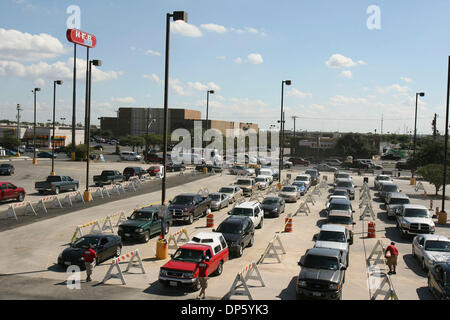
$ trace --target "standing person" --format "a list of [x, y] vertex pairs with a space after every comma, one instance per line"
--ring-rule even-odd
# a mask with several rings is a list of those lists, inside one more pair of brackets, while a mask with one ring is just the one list
[[97, 256], [92, 244], [89, 244], [89, 248], [84, 251], [82, 256], [85, 262], [85, 264], [87, 276], [86, 282], [88, 282], [92, 281], [91, 276], [92, 273], [95, 266], [95, 259]]
[[388, 273], [389, 275], [396, 274], [397, 259], [399, 254], [398, 250], [395, 246], [395, 244], [396, 243], [392, 242], [391, 243], [386, 249], [385, 253], [385, 257], [387, 260], [387, 264], [388, 266], [390, 271]]
[[207, 270], [210, 264], [209, 261], [210, 258], [207, 254], [204, 259], [199, 264], [199, 275], [198, 275], [201, 288], [201, 290], [197, 299], [200, 299], [203, 294], [203, 299], [205, 299], [205, 292], [207, 287], [207, 283], [208, 277]]

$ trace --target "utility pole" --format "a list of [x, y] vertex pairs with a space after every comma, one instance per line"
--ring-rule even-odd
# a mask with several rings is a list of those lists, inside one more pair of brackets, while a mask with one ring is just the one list
[[381, 135], [383, 135], [383, 114], [382, 112], [381, 123]]
[[[20, 104], [17, 104], [17, 140], [20, 142], [20, 111], [22, 111], [21, 106]], [[21, 143], [19, 143], [17, 151], [18, 156], [20, 156], [20, 144]]]
[[293, 149], [295, 149], [294, 150], [293, 154], [296, 155], [296, 139], [295, 141], [296, 135], [296, 118], [300, 118], [297, 116], [293, 116], [291, 117], [294, 121], [294, 129], [293, 136], [294, 148], [293, 147], [292, 149], [292, 145], [291, 146], [291, 152], [292, 154], [292, 150]]
[[435, 112], [434, 117], [434, 118], [432, 122], [433, 136], [434, 139], [436, 139], [437, 135], [437, 115]]

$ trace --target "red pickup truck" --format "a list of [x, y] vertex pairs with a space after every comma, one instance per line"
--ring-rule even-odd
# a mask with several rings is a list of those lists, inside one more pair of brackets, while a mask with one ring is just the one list
[[26, 193], [24, 189], [20, 187], [18, 187], [9, 182], [0, 182], [0, 201], [15, 199], [19, 202], [20, 202], [24, 201], [25, 195]]
[[200, 284], [198, 280], [199, 264], [206, 256], [210, 257], [209, 262], [209, 266], [207, 270], [207, 275], [220, 275], [223, 270], [223, 265], [229, 258], [229, 250], [226, 241], [221, 233], [201, 232], [193, 237], [191, 241], [182, 246], [171, 256], [171, 260], [161, 267], [159, 276], [159, 280], [164, 286], [183, 287], [189, 287], [195, 291], [200, 290]]

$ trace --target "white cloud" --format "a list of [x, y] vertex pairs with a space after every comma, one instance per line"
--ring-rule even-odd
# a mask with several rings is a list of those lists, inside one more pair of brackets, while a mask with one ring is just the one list
[[191, 24], [186, 23], [182, 20], [177, 20], [179, 21], [171, 22], [171, 32], [182, 35], [182, 36], [193, 37], [202, 37], [203, 34], [199, 28]]
[[131, 46], [128, 48], [132, 51], [136, 51], [137, 48], [135, 46]]
[[143, 75], [143, 78], [152, 80], [158, 83], [161, 83], [162, 82], [158, 76], [156, 74], [152, 73], [151, 75]]
[[226, 58], [226, 56], [216, 56], [216, 59], [225, 60]]
[[348, 68], [353, 67], [357, 65], [351, 58], [343, 56], [344, 55], [338, 54], [333, 54], [326, 63], [326, 65], [330, 68], [334, 68], [338, 69], [341, 68]]
[[179, 95], [183, 96], [188, 95], [185, 91], [180, 80], [178, 79], [169, 79], [169, 84], [172, 90], [178, 95]]
[[402, 94], [408, 93], [410, 89], [406, 86], [402, 86], [398, 84], [394, 84], [388, 87], [377, 87], [377, 92], [381, 94], [385, 94], [390, 92], [393, 91], [399, 93], [404, 93]]
[[367, 65], [367, 63], [362, 60], [360, 60], [359, 59], [358, 64], [363, 65]]
[[207, 84], [203, 84], [199, 82], [188, 82], [187, 84], [188, 88], [199, 91], [216, 90], [216, 91], [220, 90], [220, 87], [216, 84], [214, 82], [210, 82]]
[[[13, 78], [21, 78], [29, 80], [36, 80], [41, 79], [52, 80], [57, 79], [68, 80], [72, 80], [73, 74], [73, 58], [69, 58], [66, 62], [60, 61], [50, 64], [44, 62], [40, 62], [36, 64], [28, 65], [24, 65], [18, 62], [0, 60], [0, 77]], [[112, 79], [116, 79], [124, 73], [120, 71], [104, 71], [94, 66], [93, 65], [92, 76], [93, 83]], [[80, 70], [86, 70], [86, 61], [82, 59], [77, 59], [77, 68]], [[77, 80], [83, 80], [86, 73], [82, 72], [77, 75]]]
[[261, 64], [263, 63], [263, 59], [261, 55], [259, 54], [253, 53], [248, 55], [248, 59], [249, 63], [254, 64]]
[[151, 50], [147, 50], [146, 53], [146, 55], [148, 55], [161, 56], [161, 53], [156, 51]]
[[208, 31], [215, 32], [221, 34], [222, 34], [228, 31], [227, 30], [226, 27], [225, 27], [221, 25], [211, 23], [209, 24], [204, 24], [200, 25], [200, 27]]
[[413, 79], [406, 77], [401, 77], [400, 79], [404, 81], [405, 82], [409, 83], [413, 82]]
[[352, 72], [348, 70], [344, 70], [346, 71], [342, 71], [340, 74], [341, 76], [345, 78], [350, 79], [352, 78]]
[[255, 34], [259, 33], [260, 32], [256, 29], [251, 27], [245, 27], [245, 28], [247, 32]]
[[336, 106], [340, 106], [350, 104], [359, 104], [359, 105], [368, 103], [368, 100], [364, 98], [360, 98], [348, 97], [340, 95], [336, 95], [338, 96], [331, 97], [330, 100], [331, 101], [330, 105]]
[[234, 62], [239, 64], [242, 63], [242, 58], [239, 57], [233, 60]]
[[33, 61], [54, 58], [66, 52], [66, 50], [61, 42], [56, 38], [48, 34], [43, 33], [36, 35], [25, 33], [12, 29], [8, 30], [1, 28], [0, 27], [0, 59], [4, 60], [23, 61]]
[[112, 97], [110, 98], [111, 102], [115, 103], [126, 104], [132, 104], [136, 102], [136, 100], [132, 97]]
[[298, 90], [294, 88], [292, 88], [292, 89], [288, 91], [287, 95], [303, 99], [304, 98], [312, 98], [312, 94], [310, 93], [305, 93]]

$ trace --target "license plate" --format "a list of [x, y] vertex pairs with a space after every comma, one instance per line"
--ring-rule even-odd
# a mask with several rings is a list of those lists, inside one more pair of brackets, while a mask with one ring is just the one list
[[64, 262], [65, 265], [70, 266], [71, 264], [71, 262]]
[[132, 236], [128, 233], [123, 234], [127, 237], [128, 237]]
[[321, 297], [319, 296], [323, 295], [319, 292], [313, 292], [313, 294], [312, 292], [313, 296]]
[[172, 281], [170, 281], [169, 284], [171, 286], [177, 286], [178, 284], [178, 282]]

